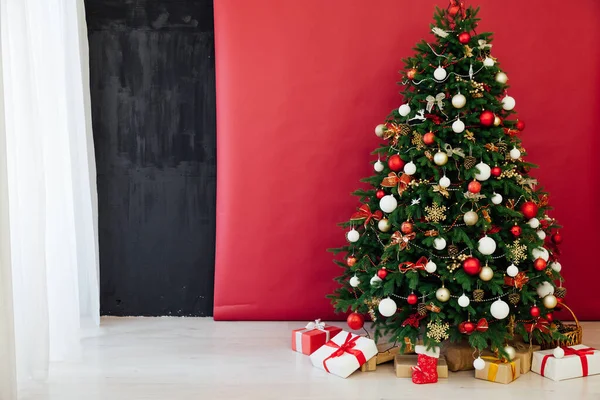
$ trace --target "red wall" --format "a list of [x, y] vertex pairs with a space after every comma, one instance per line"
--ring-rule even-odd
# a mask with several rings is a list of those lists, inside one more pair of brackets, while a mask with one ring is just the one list
[[[218, 320], [250, 320], [335, 318], [326, 295], [336, 287], [332, 278], [341, 272], [325, 249], [344, 244], [344, 233], [335, 224], [348, 219], [358, 202], [350, 194], [358, 185], [358, 180], [371, 173], [370, 153], [379, 143], [372, 130], [401, 101], [396, 84], [402, 57], [412, 54], [412, 45], [427, 36], [435, 5], [447, 5], [444, 0], [310, 0], [290, 1], [262, 0], [215, 0], [217, 83], [218, 152], [217, 245], [214, 317]], [[532, 161], [541, 166], [535, 174], [551, 193], [554, 215], [565, 226], [562, 263], [569, 290], [567, 299], [582, 319], [600, 319], [599, 264], [596, 254], [599, 244], [600, 145], [598, 123], [600, 112], [600, 2], [596, 0], [563, 1], [555, 0], [481, 0], [480, 31], [496, 32], [493, 52], [509, 76], [520, 117], [528, 124], [522, 138]]]

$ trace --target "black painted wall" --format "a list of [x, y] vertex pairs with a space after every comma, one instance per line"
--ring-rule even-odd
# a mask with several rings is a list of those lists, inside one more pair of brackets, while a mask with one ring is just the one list
[[213, 12], [212, 0], [85, 0], [90, 53], [92, 113], [98, 177], [101, 295], [101, 312], [105, 315], [156, 315], [201, 316], [212, 315], [213, 297], [216, 173], [215, 80]]

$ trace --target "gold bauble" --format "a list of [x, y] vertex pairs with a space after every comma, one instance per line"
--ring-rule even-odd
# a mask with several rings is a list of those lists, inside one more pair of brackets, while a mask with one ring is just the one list
[[468, 211], [470, 212], [465, 213], [464, 217], [464, 221], [467, 226], [471, 226], [475, 225], [478, 221], [479, 218], [477, 213], [473, 211]]
[[447, 164], [448, 160], [448, 156], [446, 153], [439, 151], [441, 152], [437, 152], [434, 156], [434, 163], [439, 166], [443, 166], [443, 165]]
[[544, 307], [545, 307], [548, 309], [552, 309], [557, 306], [558, 302], [556, 297], [553, 295], [551, 294], [544, 297], [543, 300]]

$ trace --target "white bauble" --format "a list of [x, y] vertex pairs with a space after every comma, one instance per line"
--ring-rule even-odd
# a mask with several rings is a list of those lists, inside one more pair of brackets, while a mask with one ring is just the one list
[[379, 206], [382, 211], [386, 213], [390, 213], [394, 211], [397, 207], [398, 204], [397, 201], [393, 195], [385, 195], [380, 201]]
[[437, 250], [443, 250], [446, 246], [446, 240], [443, 238], [439, 237], [434, 239], [434, 248]]
[[399, 114], [404, 117], [408, 115], [411, 111], [411, 109], [409, 105], [408, 104], [404, 104], [399, 107]]
[[353, 228], [348, 232], [347, 233], [347, 240], [352, 243], [353, 243], [357, 242], [360, 238], [360, 235], [358, 231]]
[[483, 370], [485, 367], [485, 361], [480, 357], [479, 357], [473, 361], [473, 367], [477, 370]]
[[441, 67], [438, 67], [434, 72], [434, 78], [438, 81], [442, 81], [447, 77], [447, 73], [445, 69]]
[[438, 152], [434, 155], [434, 163], [439, 166], [441, 166], [445, 165], [448, 161], [448, 157], [447, 153], [441, 152], [442, 151]]
[[558, 262], [555, 261], [550, 264], [550, 268], [556, 272], [560, 272], [562, 269], [562, 265]]
[[520, 158], [521, 157], [521, 153], [519, 149], [515, 148], [514, 148], [510, 151], [510, 155], [511, 159], [516, 160]]
[[377, 172], [382, 172], [384, 170], [385, 166], [385, 164], [379, 160], [374, 164], [374, 170]]
[[541, 258], [545, 260], [547, 262], [549, 258], [549, 254], [548, 250], [542, 247], [540, 247], [532, 250], [533, 259]]
[[531, 218], [527, 223], [531, 228], [535, 229], [539, 227], [540, 225], [540, 221], [536, 218]]
[[382, 279], [378, 277], [380, 276], [374, 275], [370, 280], [370, 284], [371, 286], [375, 286], [379, 285], [382, 281]]
[[491, 58], [490, 57], [486, 57], [483, 62], [484, 66], [487, 67], [493, 67], [495, 65], [495, 61]]
[[479, 276], [482, 281], [487, 281], [485, 282], [492, 280], [494, 276], [494, 272], [493, 269], [488, 266], [484, 266], [481, 270], [479, 274]]
[[450, 298], [451, 297], [450, 292], [447, 288], [443, 287], [440, 287], [436, 292], [436, 299], [442, 302], [447, 302]]
[[518, 267], [517, 267], [513, 264], [512, 264], [507, 268], [506, 272], [509, 277], [513, 277], [513, 278], [518, 275], [519, 271]]
[[498, 72], [495, 77], [496, 82], [503, 84], [506, 84], [508, 80], [508, 79], [507, 75], [503, 72]]
[[506, 318], [509, 315], [510, 311], [509, 305], [507, 303], [500, 299], [498, 299], [492, 303], [491, 308], [490, 306], [490, 311], [493, 317], [499, 320]]
[[449, 178], [444, 175], [439, 181], [439, 185], [443, 188], [448, 188], [451, 184], [451, 182]]
[[468, 307], [470, 303], [470, 299], [463, 293], [458, 299], [458, 305], [464, 308]]
[[408, 175], [414, 175], [416, 172], [417, 168], [415, 164], [411, 161], [409, 163], [405, 164], [404, 168], [404, 172]]
[[382, 232], [388, 232], [391, 228], [392, 226], [389, 220], [385, 218], [382, 218], [378, 223], [378, 229]]
[[469, 212], [465, 213], [463, 218], [466, 225], [468, 226], [472, 226], [476, 224], [478, 222], [479, 218], [477, 213], [473, 211], [467, 211]]
[[452, 104], [455, 108], [459, 109], [464, 107], [466, 104], [466, 97], [460, 93], [452, 97]]
[[542, 240], [544, 240], [546, 237], [546, 233], [542, 230], [538, 230], [536, 233], [538, 237]]
[[388, 297], [380, 301], [378, 308], [380, 314], [386, 317], [390, 317], [390, 316], [394, 315], [397, 310], [397, 306], [395, 302], [395, 301]]
[[502, 204], [503, 198], [500, 194], [494, 193], [491, 199], [492, 203], [496, 205]]
[[433, 261], [429, 261], [425, 266], [425, 271], [429, 273], [433, 273], [437, 270], [437, 266]]
[[385, 129], [385, 125], [383, 124], [378, 124], [375, 129], [375, 133], [377, 137], [383, 137]]
[[503, 109], [509, 111], [514, 109], [516, 105], [516, 102], [514, 98], [510, 96], [505, 96], [502, 100], [502, 105]]
[[465, 129], [465, 124], [459, 119], [458, 119], [452, 124], [452, 128], [453, 132], [458, 133], [462, 133]]
[[491, 175], [491, 167], [486, 164], [482, 162], [480, 162], [480, 163], [476, 165], [476, 167], [478, 171], [475, 175], [475, 179], [479, 181], [485, 181], [489, 179]]
[[565, 354], [564, 349], [563, 349], [559, 346], [557, 346], [553, 351], [553, 356], [557, 359], [561, 359], [563, 358]]
[[507, 345], [504, 349], [505, 353], [507, 353], [509, 360], [510, 361], [514, 360], [514, 359], [516, 356], [516, 350], [514, 347]]
[[556, 307], [558, 303], [557, 298], [552, 294], [545, 296], [542, 301], [543, 301], [544, 307], [548, 309], [552, 309]]
[[487, 236], [482, 237], [478, 242], [478, 250], [481, 254], [486, 255], [490, 255], [494, 253], [497, 247], [496, 243], [494, 239]]
[[360, 282], [359, 278], [357, 276], [353, 276], [350, 280], [349, 282], [351, 287], [355, 288], [359, 286]]
[[544, 281], [537, 287], [536, 291], [539, 297], [539, 298], [543, 298], [549, 295], [553, 295], [555, 290], [554, 286], [549, 282], [548, 281]]

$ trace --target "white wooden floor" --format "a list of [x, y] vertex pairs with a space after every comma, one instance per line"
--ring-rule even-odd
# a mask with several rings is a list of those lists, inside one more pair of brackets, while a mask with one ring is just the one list
[[[105, 318], [97, 335], [84, 339], [84, 358], [76, 363], [52, 365], [49, 382], [34, 384], [24, 389], [21, 394], [23, 400], [139, 400], [278, 399], [361, 399], [442, 399], [446, 400], [541, 399], [551, 400], [600, 399], [600, 375], [556, 383], [532, 373], [521, 376], [517, 381], [509, 385], [496, 384], [474, 379], [472, 371], [450, 374], [450, 378], [436, 384], [421, 386], [415, 385], [408, 379], [396, 379], [391, 364], [380, 366], [377, 372], [354, 374], [346, 380], [333, 376], [312, 367], [308, 358], [290, 350], [290, 330], [300, 327], [300, 323], [276, 322], [216, 322], [207, 318]], [[600, 322], [584, 324], [584, 343], [590, 346], [600, 348]]]

